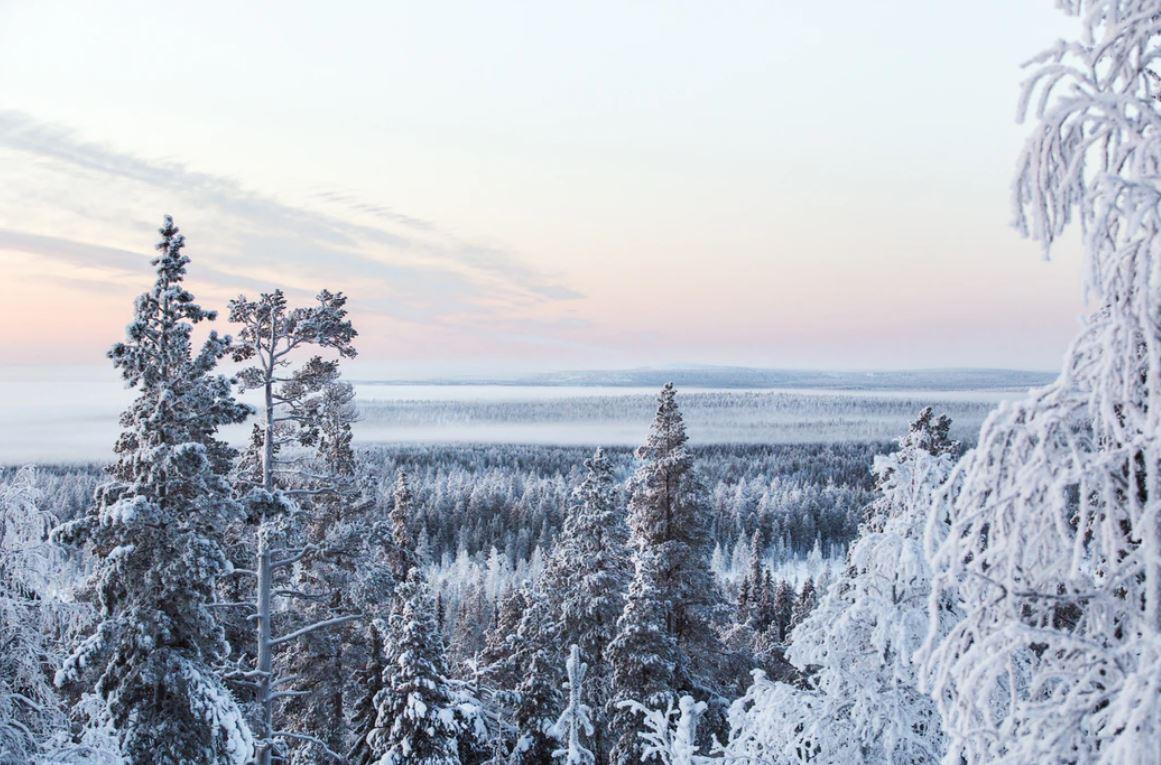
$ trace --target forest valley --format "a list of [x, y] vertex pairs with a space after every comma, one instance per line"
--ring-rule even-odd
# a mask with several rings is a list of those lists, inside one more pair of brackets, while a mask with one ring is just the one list
[[[1084, 34], [1035, 58], [1020, 109], [1035, 122], [1013, 185], [1017, 227], [1049, 248], [1080, 217], [1092, 308], [1055, 381], [993, 411], [972, 443], [960, 444], [947, 414], [923, 408], [893, 443], [690, 445], [675, 387], [660, 390], [652, 423], [636, 450], [541, 446], [353, 446], [358, 413], [342, 364], [357, 353], [345, 294], [325, 290], [298, 307], [279, 289], [228, 303], [229, 336], [207, 328], [218, 318], [187, 291], [185, 239], [169, 216], [160, 228], [153, 285], [137, 299], [125, 337], [108, 355], [136, 397], [122, 414], [111, 465], [6, 469], [0, 496], [0, 763], [499, 765], [746, 765], [1054, 763], [1156, 764], [1161, 744], [1161, 214], [1156, 0], [1095, 0], [1083, 3]], [[248, 422], [253, 430], [242, 449], [227, 444], [220, 429]]]

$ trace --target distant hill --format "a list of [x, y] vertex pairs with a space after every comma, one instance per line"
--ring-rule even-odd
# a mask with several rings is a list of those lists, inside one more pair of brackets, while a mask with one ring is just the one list
[[405, 381], [416, 384], [544, 386], [658, 387], [670, 381], [682, 387], [754, 389], [792, 389], [799, 388], [845, 390], [1022, 390], [1047, 384], [1057, 377], [1054, 372], [1001, 369], [942, 369], [886, 371], [837, 371], [789, 370], [725, 366], [677, 366], [672, 367], [542, 373], [508, 378], [464, 378]]

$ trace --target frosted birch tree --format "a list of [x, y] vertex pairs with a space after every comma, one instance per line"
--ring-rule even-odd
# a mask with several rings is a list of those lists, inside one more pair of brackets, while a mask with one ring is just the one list
[[1001, 406], [984, 424], [978, 444], [956, 469], [962, 490], [944, 496], [934, 515], [951, 519], [948, 532], [931, 534], [930, 547], [936, 577], [932, 597], [933, 615], [944, 598], [961, 601], [965, 618], [924, 650], [925, 680], [940, 705], [950, 743], [946, 763], [1155, 763], [1161, 747], [1161, 402], [1161, 144], [1160, 4], [1155, 0], [1063, 0], [1057, 5], [1081, 20], [1078, 40], [1062, 41], [1030, 62], [1034, 70], [1024, 85], [1020, 114], [1033, 119], [1032, 133], [1020, 159], [1013, 195], [1019, 229], [1049, 248], [1078, 218], [1085, 250], [1086, 290], [1094, 308], [1067, 354], [1059, 380], [1019, 401]]
[[[817, 692], [769, 679], [763, 670], [753, 670], [753, 681], [744, 695], [731, 704], [728, 715], [729, 737], [721, 753], [722, 761], [736, 765], [801, 765], [812, 762], [823, 752], [817, 728], [808, 724], [825, 714], [825, 699]], [[859, 737], [848, 717], [830, 718], [830, 726], [825, 732], [827, 739], [827, 762], [856, 763], [861, 761]]]

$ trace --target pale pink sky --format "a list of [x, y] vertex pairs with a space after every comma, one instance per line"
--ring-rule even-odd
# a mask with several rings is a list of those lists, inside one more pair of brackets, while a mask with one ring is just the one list
[[321, 287], [348, 292], [361, 335], [362, 369], [390, 376], [694, 363], [841, 368], [992, 366], [1055, 369], [1081, 314], [1078, 255], [1067, 247], [1050, 263], [1009, 228], [1008, 184], [1025, 129], [1013, 123], [1021, 62], [1069, 31], [1069, 22], [1045, 2], [932, 3], [928, 0], [728, 3], [456, 4], [307, 4], [4, 3], [0, 0], [0, 304], [0, 351], [11, 364], [97, 364], [129, 318], [132, 298], [151, 281], [146, 260], [162, 213], [172, 213], [188, 236], [192, 287], [205, 305], [221, 307], [234, 294], [282, 286], [301, 299]]

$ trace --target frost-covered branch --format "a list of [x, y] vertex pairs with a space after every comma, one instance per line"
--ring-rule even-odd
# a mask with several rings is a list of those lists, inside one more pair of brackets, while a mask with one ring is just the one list
[[1161, 744], [1161, 548], [1161, 158], [1161, 114], [1157, 71], [1161, 49], [1161, 6], [1154, 0], [1069, 0], [1060, 5], [1080, 19], [1080, 39], [1063, 42], [1034, 59], [1021, 99], [1021, 114], [1033, 122], [1013, 189], [1017, 227], [1049, 249], [1075, 220], [1080, 225], [1085, 253], [1085, 291], [1094, 308], [1069, 350], [1059, 380], [1022, 400], [1002, 405], [983, 426], [978, 445], [956, 468], [957, 494], [943, 495], [934, 512], [951, 526], [928, 536], [928, 548], [935, 574], [931, 608], [942, 598], [962, 602], [965, 617], [944, 636], [933, 631], [923, 653], [925, 682], [938, 703], [951, 739], [950, 757], [973, 763], [1086, 762], [1099, 764], [1152, 762]]
[[350, 622], [363, 618], [362, 614], [350, 614], [315, 623], [299, 629], [285, 635], [276, 638], [271, 641], [272, 646], [276, 646], [291, 642], [318, 630]]

